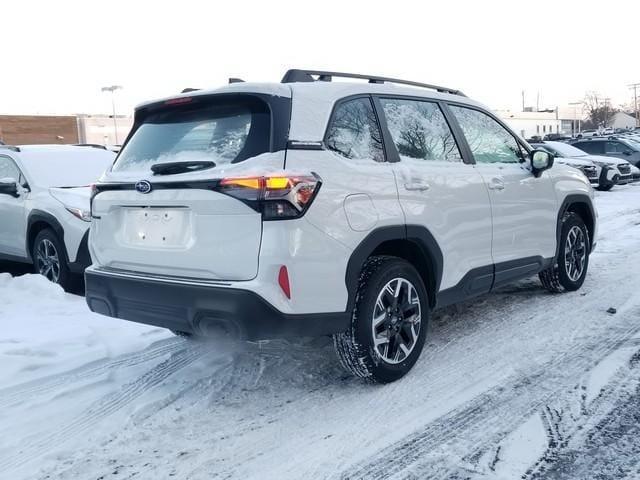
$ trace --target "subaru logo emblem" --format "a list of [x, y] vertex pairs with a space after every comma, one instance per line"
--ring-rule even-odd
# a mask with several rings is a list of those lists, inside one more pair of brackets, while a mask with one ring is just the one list
[[150, 192], [151, 192], [152, 188], [151, 183], [145, 180], [139, 180], [135, 185], [135, 189], [140, 193], [146, 194]]

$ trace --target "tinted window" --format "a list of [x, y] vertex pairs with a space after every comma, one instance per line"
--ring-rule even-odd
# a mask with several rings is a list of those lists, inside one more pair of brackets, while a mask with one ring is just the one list
[[371, 159], [377, 162], [384, 162], [382, 136], [370, 98], [359, 98], [341, 103], [336, 107], [326, 137], [326, 147], [349, 159]]
[[385, 116], [390, 133], [401, 157], [435, 161], [441, 161], [458, 162], [462, 161], [460, 153], [450, 128], [446, 121], [442, 112], [437, 104], [432, 102], [394, 99], [381, 99]]
[[607, 142], [606, 143], [606, 153], [622, 153], [626, 151], [630, 150], [627, 146], [623, 144], [618, 142], [609, 141]]
[[477, 163], [517, 163], [521, 161], [523, 156], [521, 148], [514, 136], [490, 116], [480, 111], [458, 106], [450, 106], [460, 125], [471, 150]]
[[591, 142], [587, 141], [585, 142], [580, 142], [575, 144], [574, 146], [590, 154], [604, 154], [604, 142]]
[[148, 170], [150, 166], [157, 163], [198, 160], [210, 160], [219, 165], [239, 162], [268, 151], [270, 147], [270, 115], [268, 107], [265, 103], [254, 98], [247, 97], [233, 101], [223, 99], [188, 105], [174, 106], [152, 113], [145, 117], [121, 152], [114, 166], [113, 171], [132, 170]]
[[12, 160], [7, 157], [0, 156], [0, 179], [9, 178], [15, 180], [17, 183], [20, 179], [20, 171]]

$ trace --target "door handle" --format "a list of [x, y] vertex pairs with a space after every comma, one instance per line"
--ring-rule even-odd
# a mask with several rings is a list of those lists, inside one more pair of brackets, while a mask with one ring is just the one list
[[411, 191], [426, 191], [430, 189], [429, 185], [425, 183], [415, 182], [411, 182], [413, 183], [405, 183], [404, 185], [406, 190]]
[[499, 178], [495, 177], [493, 178], [492, 178], [488, 186], [489, 189], [494, 190], [504, 190], [505, 186], [504, 181]]

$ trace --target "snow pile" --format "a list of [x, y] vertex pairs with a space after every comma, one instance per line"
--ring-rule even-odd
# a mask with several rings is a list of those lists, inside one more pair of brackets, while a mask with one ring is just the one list
[[168, 334], [163, 330], [113, 319], [91, 313], [86, 305], [84, 298], [65, 293], [58, 285], [53, 284], [40, 275], [30, 274], [13, 278], [9, 273], [0, 273], [0, 327], [3, 333], [0, 337], [0, 388], [71, 368], [101, 358], [115, 356], [124, 352], [144, 348], [154, 341]]

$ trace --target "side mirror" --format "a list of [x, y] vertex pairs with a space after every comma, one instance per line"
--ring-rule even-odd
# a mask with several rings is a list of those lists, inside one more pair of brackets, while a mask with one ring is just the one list
[[546, 170], [552, 167], [554, 162], [554, 156], [547, 151], [538, 149], [531, 152], [531, 162], [532, 172], [534, 176], [538, 177]]
[[2, 178], [0, 181], [0, 194], [4, 194], [9, 195], [16, 198], [19, 197], [18, 188], [17, 182], [13, 179], [9, 178]]
[[626, 150], [622, 153], [626, 156], [630, 156], [634, 153], [633, 152], [629, 150]]

